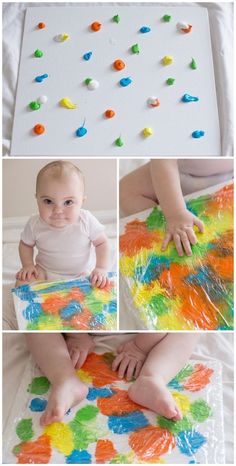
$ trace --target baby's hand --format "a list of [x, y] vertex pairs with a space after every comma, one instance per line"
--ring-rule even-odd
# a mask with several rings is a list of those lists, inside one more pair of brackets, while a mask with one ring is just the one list
[[106, 274], [106, 270], [101, 268], [96, 267], [91, 273], [90, 275], [90, 279], [92, 286], [95, 286], [99, 288], [103, 288], [106, 286], [108, 279]]
[[166, 217], [166, 234], [162, 244], [162, 251], [166, 250], [168, 244], [172, 239], [174, 242], [179, 256], [183, 256], [185, 252], [188, 256], [192, 256], [191, 245], [197, 244], [197, 239], [193, 228], [195, 224], [198, 228], [198, 229], [202, 234], [204, 231], [204, 225], [202, 221], [188, 210], [184, 209], [185, 210], [179, 212], [172, 216]]
[[34, 264], [30, 264], [32, 265], [25, 266], [19, 271], [17, 272], [16, 277], [18, 280], [23, 281], [30, 281], [34, 275], [35, 279], [37, 279], [39, 274], [37, 268]]
[[112, 366], [112, 370], [114, 371], [118, 370], [118, 374], [119, 378], [123, 378], [126, 372], [126, 379], [130, 381], [133, 377], [137, 378], [139, 375], [141, 369], [146, 358], [145, 352], [138, 348], [133, 340], [121, 345], [118, 349], [118, 354], [114, 360]]
[[73, 367], [76, 369], [80, 369], [83, 365], [89, 353], [93, 350], [95, 345], [91, 336], [87, 334], [79, 334], [81, 335], [76, 334], [73, 336], [70, 334], [71, 335], [66, 338], [66, 342]]

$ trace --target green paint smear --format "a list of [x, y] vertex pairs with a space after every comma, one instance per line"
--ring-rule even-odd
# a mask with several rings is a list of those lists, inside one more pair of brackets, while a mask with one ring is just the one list
[[191, 365], [187, 365], [182, 369], [181, 369], [179, 373], [175, 376], [175, 380], [177, 380], [179, 382], [185, 379], [191, 375], [193, 371], [193, 367]]
[[206, 401], [202, 399], [200, 399], [190, 404], [190, 411], [194, 420], [200, 422], [204, 422], [212, 413], [212, 411], [210, 407]]
[[27, 391], [33, 394], [41, 395], [47, 393], [49, 389], [50, 385], [50, 384], [49, 380], [45, 377], [43, 376], [39, 376], [41, 377], [35, 377], [29, 385]]
[[145, 223], [147, 226], [149, 230], [158, 230], [162, 229], [163, 231], [165, 221], [163, 213], [156, 207], [154, 207], [152, 211], [149, 215], [145, 221]]
[[87, 295], [84, 302], [84, 306], [88, 308], [90, 312], [94, 313], [92, 314], [102, 313], [103, 309], [103, 303], [98, 301], [96, 297], [94, 295], [93, 291]]
[[174, 421], [161, 416], [158, 416], [157, 421], [158, 421], [158, 425], [163, 428], [166, 429], [172, 433], [177, 435], [180, 432], [187, 430], [191, 430], [192, 428], [192, 424], [190, 420], [185, 416], [180, 420], [178, 421]]
[[21, 451], [21, 444], [19, 445], [14, 446], [13, 450], [12, 448], [12, 452], [16, 457]]
[[158, 295], [153, 296], [148, 304], [148, 308], [151, 308], [151, 312], [152, 310], [154, 312], [156, 316], [160, 316], [166, 313], [170, 304], [170, 301], [166, 297], [161, 294], [156, 294]]
[[28, 441], [32, 439], [34, 434], [32, 427], [32, 419], [30, 418], [28, 419], [23, 419], [20, 421], [18, 423], [16, 427], [16, 432], [21, 441]]
[[98, 429], [96, 429], [94, 425], [90, 426], [88, 424], [85, 426], [76, 420], [74, 419], [68, 424], [72, 432], [73, 436], [73, 438], [74, 448], [79, 450], [80, 449], [87, 449], [89, 445], [89, 444], [97, 442], [97, 441], [101, 435], [101, 434], [98, 433]]
[[113, 362], [116, 357], [114, 353], [107, 352], [109, 353], [104, 353], [103, 355], [103, 359], [106, 364], [110, 367], [111, 367]]
[[133, 461], [130, 455], [118, 454], [108, 463], [111, 464], [133, 464]]
[[77, 411], [74, 419], [78, 422], [84, 422], [89, 421], [95, 418], [96, 418], [97, 414], [98, 414], [99, 410], [96, 406], [92, 405], [87, 405], [81, 409]]

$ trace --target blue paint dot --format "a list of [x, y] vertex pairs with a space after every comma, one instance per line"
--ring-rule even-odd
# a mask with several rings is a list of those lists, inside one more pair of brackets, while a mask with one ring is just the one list
[[91, 454], [88, 451], [84, 450], [73, 450], [71, 454], [70, 455], [66, 457], [66, 464], [91, 464], [92, 460]]
[[71, 301], [68, 305], [61, 310], [60, 315], [62, 319], [70, 318], [71, 317], [76, 314], [80, 313], [82, 309], [80, 304], [76, 301]]
[[41, 304], [32, 302], [27, 306], [25, 310], [23, 310], [23, 315], [26, 320], [32, 321], [36, 320], [39, 316], [43, 314], [42, 311]]
[[120, 434], [131, 432], [135, 431], [141, 428], [145, 427], [149, 425], [149, 423], [147, 419], [141, 411], [134, 411], [134, 412], [121, 416], [109, 416], [108, 421], [108, 425], [110, 429], [113, 433]]
[[181, 453], [182, 453], [188, 456], [192, 456], [195, 452], [205, 444], [207, 440], [206, 439], [203, 435], [196, 431], [192, 430], [187, 430], [189, 431], [183, 431], [178, 434], [177, 439], [177, 445]]
[[32, 398], [29, 408], [34, 412], [40, 412], [44, 411], [47, 405], [47, 400], [46, 400], [42, 398], [34, 398], [33, 400]]
[[99, 389], [93, 388], [89, 388], [89, 393], [88, 391], [87, 399], [90, 401], [92, 401], [99, 397], [107, 398], [113, 396], [114, 392], [114, 391], [109, 388], [103, 388]]
[[122, 78], [119, 82], [122, 87], [126, 87], [132, 83], [132, 79], [128, 77], [126, 78]]
[[84, 127], [79, 127], [76, 131], [77, 138], [78, 137], [82, 137], [86, 135], [87, 133], [87, 129]]
[[151, 28], [147, 26], [143, 26], [140, 28], [140, 32], [143, 33], [147, 33], [151, 31]]
[[199, 98], [195, 96], [192, 96], [188, 94], [184, 94], [181, 99], [181, 101], [185, 103], [199, 101]]
[[196, 130], [192, 133], [192, 137], [195, 138], [200, 138], [204, 136], [205, 134], [206, 133], [202, 130]]
[[44, 79], [48, 78], [48, 74], [42, 74], [44, 75], [37, 76], [35, 77], [35, 81], [40, 83], [43, 82]]
[[88, 52], [83, 55], [83, 59], [86, 61], [90, 60], [90, 59], [92, 56], [92, 51], [91, 51], [89, 52]]

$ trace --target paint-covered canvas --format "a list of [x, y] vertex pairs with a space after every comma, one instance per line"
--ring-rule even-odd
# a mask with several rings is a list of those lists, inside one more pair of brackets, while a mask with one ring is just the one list
[[118, 379], [118, 374], [110, 369], [114, 357], [112, 353], [97, 354], [91, 353], [82, 368], [78, 372], [78, 377], [87, 384], [89, 389], [87, 397], [80, 405], [73, 408], [65, 415], [63, 422], [52, 424], [43, 428], [39, 424], [39, 419], [46, 407], [50, 386], [49, 381], [34, 368], [28, 369], [23, 378], [12, 413], [14, 421], [9, 423], [4, 442], [4, 461], [17, 464], [36, 463], [72, 464], [97, 463], [121, 464], [134, 463], [165, 463], [169, 464], [208, 463], [224, 464], [224, 444], [223, 440], [221, 366], [217, 361], [206, 362], [190, 361], [169, 384], [169, 388], [183, 414], [182, 420], [175, 422], [162, 417], [130, 400], [127, 391], [131, 383]]
[[109, 272], [107, 285], [103, 288], [92, 287], [89, 278], [80, 278], [72, 280], [45, 282], [36, 282], [18, 287], [12, 290], [19, 329], [26, 330], [117, 330], [117, 309], [116, 286], [116, 273]]
[[122, 290], [125, 296], [127, 307], [138, 316], [144, 328], [160, 330], [228, 330], [233, 329], [233, 184], [230, 183], [210, 194], [202, 195], [187, 201], [187, 208], [204, 222], [205, 230], [203, 234], [196, 232], [198, 243], [192, 247], [192, 256], [179, 257], [172, 241], [165, 252], [161, 251], [161, 247], [165, 230], [165, 219], [159, 207], [154, 208], [143, 215], [142, 220], [138, 218], [126, 224], [120, 238], [120, 269], [122, 285]]

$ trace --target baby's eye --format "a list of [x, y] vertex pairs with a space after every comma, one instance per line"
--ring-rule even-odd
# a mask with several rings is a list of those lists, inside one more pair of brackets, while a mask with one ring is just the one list
[[64, 203], [65, 206], [69, 206], [73, 204], [73, 201], [69, 199], [70, 200], [66, 200]]
[[52, 201], [49, 199], [44, 199], [43, 203], [44, 202], [47, 206], [48, 205], [52, 204]]

